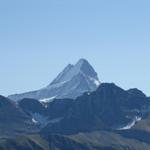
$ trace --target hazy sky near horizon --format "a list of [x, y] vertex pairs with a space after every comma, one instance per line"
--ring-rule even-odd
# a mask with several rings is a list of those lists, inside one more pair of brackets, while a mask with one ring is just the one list
[[150, 15], [150, 0], [24, 0], [6, 0], [0, 2], [0, 83], [0, 95], [6, 95], [39, 89], [50, 83], [63, 68], [69, 63], [75, 64], [80, 58], [85, 58], [90, 62], [97, 72], [101, 82], [113, 82], [125, 89], [133, 88], [135, 87], [140, 89], [150, 96]]

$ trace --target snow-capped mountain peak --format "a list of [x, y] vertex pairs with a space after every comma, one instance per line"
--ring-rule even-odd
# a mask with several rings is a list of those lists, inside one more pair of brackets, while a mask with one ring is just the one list
[[[80, 59], [75, 65], [70, 65], [72, 64], [67, 65], [67, 67], [65, 67], [65, 68], [52, 82], [48, 87], [55, 84], [59, 83], [63, 83], [67, 81], [70, 81], [71, 79], [79, 74], [84, 74], [84, 76], [89, 76], [91, 78], [96, 78], [98, 80], [97, 74], [92, 67], [88, 62], [88, 61], [84, 59]], [[98, 83], [97, 81], [97, 85], [99, 86]]]
[[90, 91], [90, 92], [96, 90], [97, 88], [100, 84], [97, 73], [95, 71], [88, 61], [84, 59], [80, 59], [75, 65], [70, 64], [66, 66], [60, 74], [47, 86], [46, 87], [36, 91], [24, 93], [23, 94], [11, 95], [9, 98], [16, 100], [19, 100], [25, 98], [32, 98], [41, 100], [42, 99], [47, 99], [53, 97], [58, 98], [75, 98], [81, 95], [85, 92]]
[[77, 65], [80, 69], [83, 65], [90, 65], [88, 61], [87, 60], [82, 58], [83, 59], [81, 59], [76, 63], [76, 67]]

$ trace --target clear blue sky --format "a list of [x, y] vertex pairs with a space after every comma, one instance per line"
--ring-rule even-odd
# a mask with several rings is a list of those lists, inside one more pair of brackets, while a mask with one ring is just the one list
[[125, 89], [136, 87], [144, 91], [148, 95], [150, 95], [150, 8], [150, 0], [4, 0], [0, 2], [0, 94], [5, 95], [23, 92], [38, 89], [50, 83], [50, 81], [69, 63], [75, 63], [80, 58], [86, 58], [93, 66], [98, 73], [99, 77], [102, 82], [113, 82]]

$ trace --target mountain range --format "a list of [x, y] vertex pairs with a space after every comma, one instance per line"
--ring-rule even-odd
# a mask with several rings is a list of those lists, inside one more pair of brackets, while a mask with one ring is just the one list
[[[125, 90], [112, 83], [100, 83], [96, 73], [89, 63], [85, 60], [81, 58], [76, 65], [68, 67], [61, 73], [58, 76], [48, 87], [65, 81], [72, 83], [66, 92], [65, 95], [61, 94], [56, 98], [51, 101], [49, 96], [55, 97], [52, 94], [47, 97], [38, 95], [38, 99], [32, 97], [28, 97], [28, 93], [19, 95], [15, 96], [10, 96], [11, 100], [8, 98], [0, 96], [0, 150], [11, 150], [9, 149], [18, 150], [149, 150], [150, 144], [150, 97], [147, 97], [143, 92], [138, 89], [133, 89]], [[73, 86], [72, 79], [84, 74], [85, 74], [83, 80], [87, 83], [91, 80], [91, 84], [83, 84], [81, 77], [77, 81], [85, 88], [76, 88], [71, 92], [76, 94], [71, 97], [69, 93]], [[50, 99], [45, 101], [41, 100], [49, 98]], [[30, 92], [35, 96], [35, 92]], [[21, 95], [24, 97], [21, 100]]]

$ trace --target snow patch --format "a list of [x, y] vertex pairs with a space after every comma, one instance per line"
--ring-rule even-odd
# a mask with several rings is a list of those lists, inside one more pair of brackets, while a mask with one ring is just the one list
[[101, 85], [100, 81], [96, 79], [89, 76], [88, 78], [97, 86], [95, 87], [99, 87], [100, 83]]
[[44, 127], [49, 123], [48, 117], [46, 117], [38, 113], [31, 113], [31, 114], [33, 118], [32, 119], [33, 123], [37, 124], [41, 127], [43, 128]]
[[136, 116], [131, 123], [128, 124], [128, 125], [118, 129], [119, 130], [128, 130], [132, 128], [137, 122], [141, 121], [142, 118], [137, 116]]
[[32, 117], [32, 122], [36, 124], [39, 123], [33, 118]]
[[54, 101], [54, 99], [58, 96], [53, 96], [53, 97], [41, 99], [38, 101], [42, 102], [47, 103]]
[[96, 80], [94, 80], [95, 85], [98, 87], [100, 85], [100, 81]]
[[87, 95], [90, 95], [92, 93], [88, 92]]
[[32, 121], [33, 123], [38, 125], [42, 128], [44, 128], [47, 124], [51, 123], [52, 124], [59, 122], [63, 119], [63, 117], [55, 118], [50, 120], [49, 118], [38, 113], [31, 113], [32, 117]]

